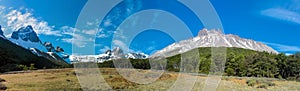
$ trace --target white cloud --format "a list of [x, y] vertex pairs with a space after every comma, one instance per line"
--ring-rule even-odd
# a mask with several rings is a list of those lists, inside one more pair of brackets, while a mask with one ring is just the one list
[[300, 13], [298, 12], [287, 9], [281, 8], [270, 8], [272, 9], [268, 9], [261, 12], [262, 16], [263, 15], [277, 19], [283, 20], [296, 23], [299, 24], [300, 24]]
[[100, 38], [105, 38], [109, 36], [106, 34], [99, 34], [95, 37]]
[[[0, 25], [2, 25], [3, 31], [4, 31], [6, 36], [9, 37], [13, 31], [17, 31], [20, 28], [29, 25], [33, 26], [35, 32], [39, 35], [52, 35], [56, 36], [57, 39], [62, 41], [63, 42], [69, 43], [73, 44], [78, 47], [85, 47], [88, 43], [93, 42], [97, 32], [99, 23], [96, 19], [95, 22], [90, 22], [85, 25], [87, 25], [85, 29], [80, 30], [73, 27], [68, 26], [64, 26], [56, 29], [60, 29], [58, 30], [54, 30], [55, 26], [51, 26], [45, 21], [40, 18], [35, 17], [32, 12], [34, 10], [30, 10], [26, 8], [15, 9], [11, 8], [7, 8], [4, 6], [0, 6]], [[90, 36], [94, 34], [94, 37]], [[103, 35], [102, 35], [100, 36], [105, 36]]]
[[104, 21], [104, 25], [105, 27], [113, 25], [112, 24], [110, 19], [106, 19], [108, 20]]
[[61, 40], [64, 42], [73, 44], [78, 47], [82, 47], [81, 48], [86, 46], [88, 43], [93, 42], [95, 41], [91, 38], [86, 38], [86, 37], [79, 34], [72, 34], [72, 37], [70, 38], [62, 38]]
[[119, 47], [124, 50], [130, 49], [128, 47], [123, 41], [119, 40], [113, 40], [113, 44], [117, 47]]
[[118, 47], [120, 47], [123, 51], [125, 53], [133, 52], [134, 53], [144, 53], [142, 51], [138, 50], [129, 49], [129, 45], [128, 47], [127, 45], [124, 41], [118, 40], [114, 40], [112, 41], [113, 45], [113, 48]]
[[85, 47], [89, 42], [93, 42], [94, 40], [94, 39], [87, 36], [84, 31], [79, 31], [81, 30], [72, 27], [66, 26], [62, 26], [64, 27], [60, 28], [62, 34], [66, 36], [66, 35], [73, 36], [71, 37], [65, 37], [61, 39], [64, 42], [73, 44], [78, 47]]
[[39, 36], [40, 34], [47, 35], [51, 35], [60, 36], [62, 35], [58, 32], [60, 31], [54, 31], [54, 26], [50, 26], [47, 21], [39, 20], [38, 18], [34, 17], [30, 10], [25, 8], [15, 9], [14, 10], [9, 8], [3, 7], [5, 6], [0, 6], [0, 17], [1, 21], [0, 24], [6, 29], [3, 29], [5, 33], [5, 35], [9, 35], [14, 31], [18, 30], [19, 28], [24, 27], [28, 25], [32, 25], [35, 31]]
[[95, 36], [97, 32], [97, 29], [93, 29], [89, 30], [83, 30], [82, 32], [89, 35], [94, 35]]
[[68, 35], [72, 35], [73, 33], [79, 31], [77, 29], [69, 26], [64, 26], [59, 29], [60, 30], [62, 34]]
[[271, 46], [275, 49], [281, 52], [296, 52], [300, 51], [300, 47], [296, 46], [285, 45], [281, 44], [274, 43], [262, 42], [264, 43]]

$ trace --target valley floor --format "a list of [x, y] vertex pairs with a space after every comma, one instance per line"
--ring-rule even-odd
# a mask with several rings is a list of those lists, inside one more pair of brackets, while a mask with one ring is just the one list
[[[1, 84], [7, 85], [9, 91], [14, 91], [18, 90], [25, 91], [65, 91], [80, 91], [82, 90], [74, 70], [75, 69], [53, 69], [49, 70], [39, 70], [22, 72], [18, 72], [6, 74], [0, 74], [0, 78], [7, 80]], [[300, 82], [292, 81], [287, 81], [275, 79], [259, 78], [249, 78], [227, 77], [222, 77], [220, 83], [216, 89], [219, 91], [265, 91], [269, 90], [274, 91], [292, 91], [290, 90], [296, 91], [300, 90]], [[107, 68], [100, 68], [101, 73], [102, 71], [102, 76], [106, 81], [111, 88], [115, 90], [128, 90], [132, 91], [151, 90], [155, 90], [164, 91], [169, 89], [176, 81], [179, 74], [172, 72], [166, 72], [156, 81], [152, 83], [144, 85], [128, 81], [121, 76], [115, 69]], [[267, 80], [275, 83], [275, 86], [268, 86], [265, 88], [258, 88], [257, 89], [258, 85], [252, 86], [247, 86], [247, 79], [258, 79]], [[205, 81], [207, 80], [207, 76], [194, 76], [185, 74], [184, 77], [196, 77], [197, 79], [196, 83], [193, 87], [192, 91], [201, 91], [205, 85]], [[103, 90], [105, 88], [89, 88], [89, 90]], [[147, 72], [144, 70], [138, 70], [141, 72]], [[76, 72], [77, 74], [81, 72]]]

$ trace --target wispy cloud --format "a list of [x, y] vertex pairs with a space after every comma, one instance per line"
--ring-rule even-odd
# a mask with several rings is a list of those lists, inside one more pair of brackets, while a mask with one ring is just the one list
[[50, 35], [61, 36], [61, 35], [58, 30], [56, 30], [52, 29], [56, 26], [50, 26], [48, 23], [48, 22], [41, 20], [37, 18], [32, 14], [32, 10], [25, 8], [21, 8], [17, 9], [7, 8], [4, 6], [0, 6], [0, 20], [1, 20], [0, 24], [4, 27], [5, 35], [9, 36], [12, 32], [17, 30], [18, 28], [23, 27], [28, 25], [32, 25], [36, 33], [40, 35], [42, 34], [45, 35]]
[[[93, 33], [97, 30], [80, 31], [79, 29], [67, 26], [65, 26], [61, 28], [60, 27], [61, 33], [62, 34], [65, 36], [72, 36], [70, 37], [62, 37], [61, 41], [62, 40], [64, 42], [73, 44], [78, 47], [85, 47], [89, 42], [93, 42], [96, 41], [92, 38], [87, 36], [91, 35], [89, 34], [93, 35], [91, 34]], [[93, 32], [91, 33], [89, 32]]]
[[84, 47], [89, 43], [87, 42], [92, 42], [94, 41], [92, 37], [88, 36], [94, 35], [95, 37], [98, 30], [97, 27], [99, 23], [97, 23], [97, 21], [88, 23], [85, 29], [80, 30], [69, 26], [57, 27], [49, 25], [47, 21], [41, 20], [41, 18], [39, 18], [33, 15], [33, 10], [32, 10], [25, 8], [21, 8], [17, 9], [7, 8], [4, 6], [0, 6], [0, 25], [2, 25], [5, 34], [8, 38], [10, 36], [12, 32], [17, 30], [22, 27], [29, 25], [33, 26], [35, 32], [39, 35], [50, 35], [54, 36], [63, 42], [69, 43], [73, 44], [78, 47]]
[[286, 45], [274, 43], [262, 42], [264, 43], [270, 46], [271, 46], [276, 50], [280, 52], [300, 52], [300, 47], [296, 46]]
[[265, 10], [264, 10], [260, 13], [263, 15], [277, 19], [278, 19], [291, 22], [295, 23], [300, 24], [300, 13], [292, 10], [281, 8], [273, 8]]
[[119, 47], [124, 50], [127, 51], [129, 50], [129, 48], [123, 41], [119, 40], [113, 40], [113, 43], [115, 47]]

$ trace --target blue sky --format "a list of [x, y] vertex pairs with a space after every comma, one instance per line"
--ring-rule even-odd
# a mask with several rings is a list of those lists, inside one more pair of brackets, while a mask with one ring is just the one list
[[[241, 37], [251, 39], [265, 43], [280, 52], [293, 53], [300, 50], [300, 0], [274, 0], [270, 1], [252, 0], [210, 0], [217, 12], [220, 18], [224, 28], [224, 32], [227, 34], [235, 34]], [[86, 29], [85, 34], [87, 35], [72, 35], [72, 31], [77, 29], [74, 26], [81, 11], [87, 0], [72, 0], [72, 3], [68, 0], [22, 0], [24, 1], [16, 0], [0, 0], [0, 23], [4, 28], [5, 33], [8, 37], [12, 31], [16, 30], [19, 26], [24, 26], [29, 24], [34, 26], [42, 41], [51, 41], [54, 45], [63, 47], [67, 53], [72, 53], [72, 46], [71, 42], [73, 37], [77, 41], [74, 45], [78, 48], [84, 47], [89, 44], [84, 42], [95, 40], [90, 40], [85, 36], [95, 36], [96, 30], [98, 29]], [[136, 1], [128, 0], [122, 4], [117, 5], [116, 7], [112, 9], [102, 23], [96, 23], [101, 21], [100, 20], [96, 20], [87, 25], [99, 24], [101, 32], [97, 35], [95, 52], [98, 54], [110, 48], [111, 43], [115, 43], [121, 45], [125, 44], [120, 41], [112, 41], [111, 39], [115, 29], [124, 19], [139, 11], [147, 9], [159, 9], [171, 12], [184, 21], [192, 31], [194, 37], [197, 35], [198, 31], [204, 28], [200, 21], [196, 19], [192, 12], [188, 9], [172, 0], [152, 0]], [[140, 34], [133, 40], [129, 46], [131, 51], [142, 52], [149, 54], [161, 49], [174, 42], [175, 42], [170, 36], [157, 30], [148, 30]], [[94, 11], [98, 13], [102, 11]]]

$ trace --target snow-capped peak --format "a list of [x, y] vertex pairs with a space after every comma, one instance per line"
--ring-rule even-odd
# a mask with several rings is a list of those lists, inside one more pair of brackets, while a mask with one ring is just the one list
[[121, 48], [117, 47], [112, 50], [107, 50], [105, 53], [97, 55], [80, 55], [76, 56], [74, 55], [70, 56], [70, 61], [74, 63], [75, 62], [96, 62], [101, 63], [105, 61], [116, 59], [124, 59], [122, 58], [129, 59], [129, 58], [136, 59], [145, 59], [149, 57], [149, 55], [142, 53], [137, 53], [131, 52], [133, 53], [127, 53], [125, 54]]
[[34, 48], [35, 48], [44, 52], [47, 52], [46, 48], [44, 47], [36, 33], [33, 29], [32, 26], [29, 25], [25, 27], [22, 27], [16, 31], [13, 32], [11, 38], [9, 40], [14, 43], [27, 49]]
[[273, 49], [270, 47], [262, 43], [254, 41], [254, 40], [240, 38], [239, 36], [231, 34], [225, 34], [221, 32], [223, 31], [217, 30], [210, 30], [204, 29], [200, 31], [199, 30], [198, 36], [195, 37], [191, 39], [185, 40], [175, 43], [172, 44], [152, 55], [153, 56], [159, 56], [159, 54], [165, 54], [165, 56], [171, 56], [189, 51], [190, 50], [201, 47], [234, 47], [248, 49], [257, 51], [273, 53], [277, 54], [278, 52]]
[[26, 26], [28, 27], [22, 27], [19, 29], [17, 30], [19, 31], [14, 31], [12, 34], [11, 38], [16, 40], [20, 39], [24, 41], [37, 42], [41, 42], [36, 33], [33, 29], [31, 25]]

